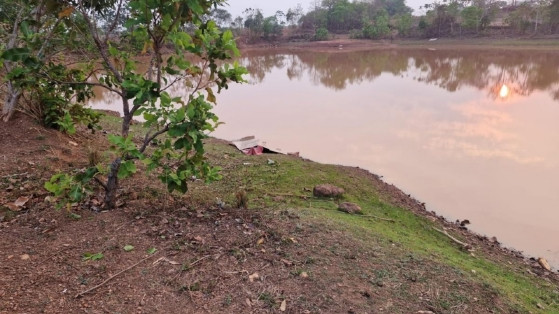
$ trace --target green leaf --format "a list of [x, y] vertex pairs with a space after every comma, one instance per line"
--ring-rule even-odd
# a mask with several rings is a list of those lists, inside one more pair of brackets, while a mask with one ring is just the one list
[[109, 46], [109, 52], [111, 56], [118, 56], [119, 53], [117, 49], [113, 46]]
[[119, 179], [123, 179], [128, 177], [135, 173], [137, 171], [135, 163], [132, 161], [126, 161], [121, 164], [121, 165], [118, 172], [118, 177]]
[[6, 50], [2, 53], [1, 58], [10, 61], [15, 62], [23, 60], [29, 57], [30, 55], [30, 50], [27, 48], [14, 48]]
[[89, 260], [94, 261], [99, 260], [104, 258], [104, 257], [103, 253], [99, 252], [101, 253], [94, 253], [96, 254], [90, 253], [84, 253], [82, 259], [82, 261], [87, 261]]
[[208, 87], [206, 89], [207, 95], [207, 99], [208, 101], [214, 103], [215, 105], [216, 101], [216, 98], [214, 94], [212, 89]]
[[155, 248], [151, 248], [147, 250], [147, 253], [151, 255], [157, 252], [157, 249]]
[[133, 250], [134, 250], [134, 246], [130, 245], [125, 245], [123, 249], [127, 252], [129, 252]]
[[75, 214], [77, 213], [70, 212], [69, 215], [69, 217], [73, 219], [78, 220], [82, 218], [81, 215]]
[[68, 195], [71, 201], [77, 202], [81, 201], [83, 194], [82, 188], [81, 185], [73, 185]]

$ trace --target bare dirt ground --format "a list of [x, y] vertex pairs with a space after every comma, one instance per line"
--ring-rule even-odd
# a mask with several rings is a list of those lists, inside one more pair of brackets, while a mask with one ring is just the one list
[[[65, 210], [55, 211], [42, 185], [54, 172], [87, 165], [87, 147], [94, 150], [107, 146], [103, 133], [68, 136], [40, 127], [19, 113], [9, 124], [0, 124], [0, 205], [22, 197], [29, 200], [18, 210], [0, 207], [0, 313], [347, 313], [510, 313], [516, 310], [490, 286], [471, 280], [457, 269], [405, 252], [396, 246], [389, 250], [376, 244], [376, 239], [358, 238], [348, 232], [337, 230], [333, 223], [301, 217], [298, 210], [256, 208], [248, 210], [219, 206], [214, 202], [167, 194], [159, 184], [140, 175], [123, 184], [121, 195], [123, 202], [118, 210], [98, 213], [94, 211], [98, 196], [93, 194], [87, 202], [72, 208], [73, 216]], [[383, 183], [375, 176], [357, 168], [347, 168], [348, 175], [369, 175], [371, 182], [391, 202], [435, 219], [442, 219], [424, 211], [421, 205], [394, 187]], [[461, 230], [462, 234], [477, 245], [506, 261], [521, 259], [530, 266], [530, 262], [487, 239]], [[556, 282], [556, 277], [534, 266], [533, 271]], [[210, 145], [225, 145], [220, 141], [212, 140]], [[443, 222], [458, 231], [459, 227]]]

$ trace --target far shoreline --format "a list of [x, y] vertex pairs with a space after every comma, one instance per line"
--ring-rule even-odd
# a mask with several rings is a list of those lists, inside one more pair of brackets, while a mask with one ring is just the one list
[[241, 52], [279, 50], [327, 52], [345, 52], [371, 50], [406, 49], [486, 49], [497, 50], [501, 49], [514, 50], [555, 50], [559, 51], [559, 38], [474, 38], [460, 39], [450, 38], [416, 39], [380, 40], [351, 39], [346, 36], [341, 36], [328, 41], [276, 42], [244, 43], [238, 42], [238, 46]]

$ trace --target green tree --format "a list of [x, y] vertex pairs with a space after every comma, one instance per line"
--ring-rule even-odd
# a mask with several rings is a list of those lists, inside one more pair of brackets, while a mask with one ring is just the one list
[[260, 9], [255, 9], [249, 8], [244, 11], [246, 16], [244, 26], [249, 32], [249, 37], [254, 38], [260, 36], [263, 32], [263, 27], [264, 17]]
[[462, 24], [466, 29], [478, 31], [482, 18], [483, 13], [481, 9], [475, 6], [471, 6], [464, 8], [461, 13], [461, 15], [463, 22]]
[[76, 116], [80, 115], [84, 118], [96, 119], [92, 112], [73, 105], [72, 100], [83, 103], [89, 94], [85, 84], [59, 84], [58, 81], [72, 82], [76, 80], [83, 80], [85, 74], [75, 69], [70, 70], [50, 62], [57, 56], [62, 56], [71, 49], [76, 49], [87, 45], [80, 34], [83, 29], [83, 21], [72, 17], [73, 7], [60, 5], [54, 0], [40, 2], [36, 1], [24, 1], [10, 0], [11, 9], [1, 9], [0, 18], [7, 31], [1, 36], [5, 38], [5, 43], [0, 51], [0, 63], [4, 68], [6, 75], [7, 94], [0, 117], [3, 121], [8, 121], [21, 104], [21, 96], [25, 94], [26, 110], [41, 122], [50, 126], [58, 126], [68, 131], [72, 130], [69, 124], [71, 112]]
[[211, 20], [215, 21], [218, 26], [224, 28], [228, 26], [232, 23], [232, 16], [227, 10], [218, 7], [213, 9], [208, 17]]
[[324, 41], [329, 39], [329, 33], [327, 29], [325, 28], [318, 28], [315, 33], [314, 38], [314, 40], [319, 41]]
[[553, 0], [550, 5], [549, 7], [550, 21], [550, 27], [552, 32], [558, 32], [559, 30], [559, 0]]
[[[151, 55], [150, 66], [146, 72], [140, 72], [134, 57], [140, 52], [113, 40], [113, 33], [100, 31], [99, 12], [84, 2], [78, 2], [72, 13], [84, 21], [89, 31], [85, 34], [95, 45], [95, 51], [103, 67], [103, 72], [98, 75], [99, 81], [95, 84], [119, 95], [123, 114], [121, 132], [108, 138], [111, 144], [111, 160], [106, 164], [99, 164], [73, 174], [56, 174], [45, 185], [46, 189], [53, 193], [64, 202], [70, 203], [80, 201], [95, 181], [105, 189], [104, 207], [108, 209], [114, 208], [120, 180], [129, 177], [137, 171], [136, 162], [141, 160], [146, 166], [148, 171], [155, 172], [170, 192], [177, 191], [185, 193], [188, 189], [187, 183], [192, 177], [203, 178], [210, 181], [219, 178], [218, 171], [205, 162], [203, 140], [216, 126], [219, 120], [211, 111], [216, 99], [214, 89], [219, 93], [232, 82], [241, 82], [246, 69], [239, 67], [236, 63], [232, 65], [221, 62], [239, 54], [231, 31], [221, 32], [214, 21], [205, 21], [205, 17], [213, 7], [224, 2], [220, 0], [185, 0], [177, 1], [155, 0], [120, 1], [117, 5], [117, 12], [127, 11], [131, 14], [126, 24], [127, 33], [135, 40], [143, 43], [143, 52]], [[134, 116], [143, 116], [147, 130], [144, 140], [138, 143], [132, 140], [130, 125]], [[175, 97], [169, 94], [168, 89], [179, 81], [189, 89], [187, 97]], [[187, 25], [195, 26], [191, 34], [184, 31]], [[173, 51], [164, 50], [163, 47], [173, 47]], [[104, 29], [115, 30], [114, 26]], [[155, 143], [155, 148], [147, 149]], [[193, 62], [194, 58], [201, 62]]]
[[412, 13], [406, 13], [401, 15], [397, 16], [397, 25], [398, 33], [402, 36], [408, 36], [410, 33], [412, 29], [413, 18], [411, 14]]
[[275, 16], [271, 16], [264, 19], [262, 28], [263, 30], [263, 34], [266, 39], [276, 38], [277, 37], [281, 37], [283, 28], [283, 25], [280, 24], [278, 20], [278, 16], [276, 14]]

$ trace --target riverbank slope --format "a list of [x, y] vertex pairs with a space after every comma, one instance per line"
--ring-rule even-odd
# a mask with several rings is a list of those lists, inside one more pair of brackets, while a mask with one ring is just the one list
[[[163, 312], [212, 313], [241, 312], [340, 313], [345, 312], [432, 313], [549, 313], [559, 311], [558, 274], [546, 271], [536, 262], [499, 246], [495, 241], [470, 233], [459, 225], [445, 221], [396, 188], [383, 182], [375, 175], [357, 168], [320, 164], [292, 156], [278, 155], [246, 156], [224, 141], [213, 139], [207, 141], [208, 157], [213, 164], [222, 167], [223, 180], [209, 185], [193, 181], [187, 196], [169, 194], [157, 180], [140, 174], [122, 183], [120, 209], [96, 214], [101, 196], [94, 192], [87, 201], [67, 211], [56, 211], [42, 187], [44, 181], [54, 172], [88, 165], [88, 151], [103, 151], [107, 148], [106, 133], [89, 134], [84, 131], [71, 137], [45, 129], [19, 114], [12, 122], [0, 126], [2, 167], [0, 171], [0, 205], [24, 198], [26, 204], [15, 210], [2, 206], [0, 229], [0, 263], [3, 274], [0, 278], [0, 312]], [[315, 198], [311, 191], [315, 185], [326, 183], [342, 187], [346, 192], [341, 199]], [[339, 202], [354, 202], [363, 208], [363, 215], [351, 215], [337, 210]], [[118, 129], [118, 119], [107, 115], [102, 122], [108, 134]], [[238, 192], [247, 192], [249, 209], [236, 208]], [[135, 136], [140, 140], [142, 133], [140, 125], [134, 125]], [[93, 289], [77, 299], [78, 293]]]

